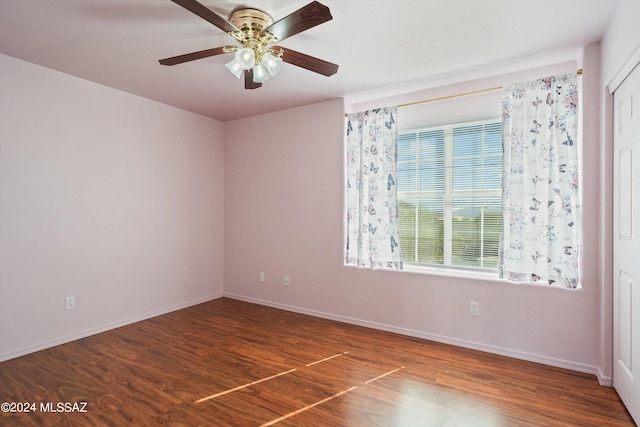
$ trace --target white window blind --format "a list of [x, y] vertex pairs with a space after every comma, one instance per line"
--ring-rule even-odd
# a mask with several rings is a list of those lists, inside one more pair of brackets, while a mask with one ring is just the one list
[[442, 126], [400, 132], [398, 138], [398, 165], [397, 169], [400, 239], [403, 262], [420, 264], [487, 269], [496, 269], [502, 217], [501, 212], [502, 156], [501, 125], [499, 120], [451, 124]]

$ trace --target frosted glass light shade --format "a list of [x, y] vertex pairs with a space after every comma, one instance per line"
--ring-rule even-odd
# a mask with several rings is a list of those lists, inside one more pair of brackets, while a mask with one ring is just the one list
[[262, 83], [269, 79], [270, 75], [266, 68], [262, 65], [259, 64], [253, 67], [253, 81], [256, 83]]
[[272, 53], [267, 53], [262, 57], [261, 64], [267, 70], [269, 74], [273, 76], [277, 74], [280, 70], [282, 68], [283, 60], [280, 58], [271, 54]]
[[234, 59], [226, 64], [225, 64], [228, 69], [239, 79], [241, 75], [244, 70], [238, 58], [234, 57]]
[[237, 59], [244, 70], [248, 70], [254, 67], [255, 63], [255, 58], [254, 51], [250, 48], [244, 48], [238, 50], [235, 55], [236, 60]]

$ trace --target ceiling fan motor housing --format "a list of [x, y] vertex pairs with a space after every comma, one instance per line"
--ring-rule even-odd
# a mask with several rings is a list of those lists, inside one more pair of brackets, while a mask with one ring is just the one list
[[265, 28], [272, 24], [274, 21], [270, 15], [260, 10], [251, 8], [242, 8], [244, 9], [239, 9], [232, 12], [229, 19], [232, 24], [242, 31], [245, 32], [251, 31], [257, 33], [261, 32]]

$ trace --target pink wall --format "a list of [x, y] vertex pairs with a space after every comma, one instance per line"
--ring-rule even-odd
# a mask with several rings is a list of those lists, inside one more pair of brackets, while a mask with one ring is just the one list
[[[0, 59], [0, 324], [0, 361], [16, 356], [222, 295], [224, 159], [224, 127], [222, 123], [2, 55]], [[76, 310], [64, 311], [65, 296], [75, 295]]]
[[[635, 0], [622, 0], [619, 5], [602, 39], [602, 71], [603, 85], [607, 86], [618, 72], [619, 73], [627, 61], [635, 54], [635, 58], [638, 58], [640, 46], [640, 25], [637, 24], [640, 20], [640, 3]], [[626, 70], [627, 73], [632, 70]]]
[[603, 255], [600, 259], [601, 264], [600, 269], [602, 288], [600, 306], [601, 319], [600, 334], [602, 341], [600, 355], [603, 376], [612, 377], [613, 362], [612, 349], [612, 332], [613, 244], [613, 109], [613, 102], [611, 93], [632, 68], [640, 59], [640, 2], [627, 0], [622, 0], [601, 41], [601, 71], [598, 85], [600, 89], [600, 136], [601, 142], [599, 156], [601, 172], [599, 181], [601, 198], [599, 213], [600, 220], [599, 227], [601, 245], [603, 249]]
[[[341, 99], [318, 104], [225, 123], [225, 295], [301, 312], [332, 318], [597, 374], [601, 371], [598, 330], [600, 322], [599, 305], [601, 288], [598, 278], [598, 260], [601, 250], [598, 242], [599, 166], [598, 117], [585, 117], [584, 196], [585, 244], [583, 290], [576, 291], [510, 284], [496, 280], [467, 279], [416, 273], [375, 271], [343, 266], [343, 145], [344, 107]], [[493, 78], [432, 89], [413, 96], [422, 99], [494, 86]], [[481, 317], [471, 317], [468, 313], [469, 301], [480, 302]], [[584, 63], [599, 68], [598, 53], [588, 49], [584, 54], [597, 56]], [[584, 98], [598, 96], [598, 85], [585, 87]], [[282, 282], [284, 274], [291, 276], [291, 287], [283, 287]], [[567, 72], [576, 70], [576, 62], [559, 67]], [[265, 284], [258, 281], [260, 271], [267, 273]], [[503, 82], [514, 75], [502, 77]], [[585, 68], [585, 76], [592, 71]], [[591, 108], [587, 114], [596, 114]]]

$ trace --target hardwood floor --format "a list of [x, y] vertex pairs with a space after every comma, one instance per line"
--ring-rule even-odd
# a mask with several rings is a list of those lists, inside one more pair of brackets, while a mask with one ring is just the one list
[[613, 388], [601, 387], [594, 376], [317, 318], [223, 298], [36, 353], [0, 363], [0, 402], [11, 402], [14, 409], [27, 402], [35, 411], [27, 413], [0, 412], [0, 425], [47, 425], [110, 426], [162, 424], [180, 426], [609, 426], [634, 426], [633, 422]]

